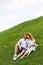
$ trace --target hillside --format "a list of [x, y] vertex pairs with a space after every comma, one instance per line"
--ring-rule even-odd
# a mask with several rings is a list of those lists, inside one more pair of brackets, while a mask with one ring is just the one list
[[[43, 20], [43, 16], [41, 17], [39, 17], [39, 18], [28, 21], [27, 21], [16, 26], [12, 28], [2, 32], [0, 32], [0, 65], [43, 65]], [[14, 49], [15, 45], [20, 38], [22, 38], [23, 33], [25, 33], [26, 32], [31, 32], [35, 39], [36, 39], [36, 43], [41, 46], [38, 46], [37, 50], [30, 55], [31, 56], [25, 57], [25, 58], [21, 60], [22, 59], [19, 59], [15, 61], [13, 61], [12, 57], [13, 59]], [[42, 45], [40, 45], [41, 43]]]

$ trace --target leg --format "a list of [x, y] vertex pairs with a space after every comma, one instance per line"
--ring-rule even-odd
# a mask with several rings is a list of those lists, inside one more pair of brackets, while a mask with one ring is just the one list
[[13, 60], [16, 60], [17, 58], [17, 52], [19, 48], [20, 50], [20, 45], [18, 44], [16, 44], [15, 48], [15, 52], [13, 58]]
[[29, 51], [27, 56], [29, 56], [32, 51], [31, 49], [30, 51]]
[[24, 52], [24, 50], [22, 50], [22, 51], [17, 57], [17, 58], [21, 56]]
[[17, 44], [16, 43], [15, 50], [15, 55], [17, 55], [17, 53], [19, 45]]
[[27, 50], [21, 58], [22, 59], [26, 54], [30, 55], [31, 51], [32, 50]]
[[16, 44], [15, 48], [15, 52], [14, 55], [17, 55], [17, 52], [19, 48], [21, 51], [21, 47], [20, 44]]

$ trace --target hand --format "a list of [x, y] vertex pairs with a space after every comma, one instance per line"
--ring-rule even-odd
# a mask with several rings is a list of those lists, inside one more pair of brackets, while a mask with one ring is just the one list
[[36, 44], [36, 48], [38, 45], [39, 44]]

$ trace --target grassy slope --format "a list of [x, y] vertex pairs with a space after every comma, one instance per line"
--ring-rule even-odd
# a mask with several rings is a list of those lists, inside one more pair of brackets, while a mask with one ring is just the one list
[[17, 61], [13, 61], [12, 59], [14, 51], [14, 48], [17, 41], [21, 38], [23, 33], [26, 32], [31, 32], [36, 40], [37, 43], [39, 44], [43, 44], [43, 16], [41, 17], [40, 17], [36, 19], [29, 21], [31, 22], [28, 21], [24, 23], [18, 25], [10, 29], [0, 33], [0, 65], [43, 65], [43, 45], [39, 46], [36, 51], [31, 54], [30, 56], [26, 57], [23, 59], [22, 60], [18, 59]]

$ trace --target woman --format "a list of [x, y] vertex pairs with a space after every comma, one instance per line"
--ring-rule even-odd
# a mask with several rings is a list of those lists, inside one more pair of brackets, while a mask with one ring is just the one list
[[21, 58], [21, 59], [26, 55], [28, 54], [29, 56], [30, 54], [33, 50], [34, 52], [37, 46], [38, 46], [35, 42], [35, 40], [32, 35], [31, 33], [27, 33], [27, 39], [29, 39], [28, 42], [28, 46], [26, 51]]

